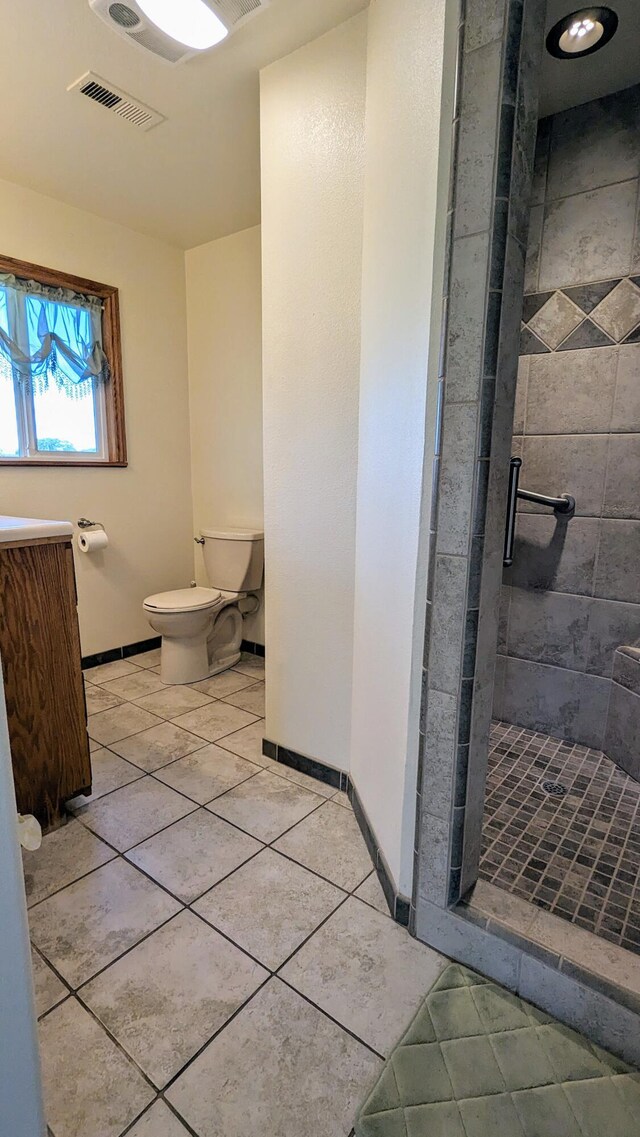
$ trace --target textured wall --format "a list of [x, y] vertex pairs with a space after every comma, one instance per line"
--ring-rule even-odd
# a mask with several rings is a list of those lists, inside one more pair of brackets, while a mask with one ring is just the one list
[[[261, 232], [258, 226], [187, 251], [186, 259], [189, 389], [194, 534], [202, 527], [233, 525], [261, 528], [263, 523], [261, 323]], [[244, 637], [264, 644], [263, 609], [256, 617], [245, 618]], [[200, 584], [207, 584], [201, 550], [196, 550], [196, 576]]]
[[275, 742], [346, 770], [350, 747], [360, 339], [366, 43], [365, 13], [267, 68], [261, 75], [263, 300], [264, 479], [266, 548], [266, 638], [269, 647], [266, 735]]
[[91, 654], [145, 639], [153, 634], [142, 608], [144, 597], [160, 591], [189, 586], [193, 569], [184, 263], [182, 250], [8, 182], [0, 182], [0, 247], [5, 254], [119, 287], [120, 295], [128, 468], [41, 468], [7, 467], [0, 470], [0, 497], [4, 513], [74, 521], [83, 516], [103, 521], [111, 540], [108, 550], [95, 556], [76, 555], [82, 654]]
[[409, 896], [412, 883], [418, 735], [416, 710], [419, 705], [426, 587], [426, 557], [418, 542], [423, 517], [428, 527], [430, 499], [422, 500], [425, 441], [429, 474], [433, 457], [436, 381], [427, 386], [429, 357], [433, 379], [437, 375], [439, 315], [429, 324], [436, 253], [437, 296], [442, 297], [446, 200], [437, 202], [439, 170], [448, 167], [451, 133], [449, 124], [440, 139], [443, 70], [451, 84], [444, 97], [451, 105], [455, 54], [452, 35], [445, 44], [444, 8], [440, 0], [373, 0], [369, 11], [360, 404], [351, 774], [399, 891]]
[[504, 575], [501, 642], [494, 713], [508, 721], [601, 749], [603, 742], [615, 648], [640, 638], [640, 252], [636, 230], [640, 161], [640, 88], [636, 87], [542, 120], [539, 131], [528, 259], [513, 449], [523, 457], [520, 485], [543, 493], [571, 492], [577, 500], [576, 516], [568, 521], [527, 503], [520, 503], [514, 564]]

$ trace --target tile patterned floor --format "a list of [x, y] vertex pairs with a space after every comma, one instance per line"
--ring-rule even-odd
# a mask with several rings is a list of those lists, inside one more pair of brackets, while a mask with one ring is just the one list
[[[626, 775], [601, 752], [562, 742], [542, 734], [500, 722], [493, 724], [489, 763], [480, 876], [496, 885], [633, 952], [640, 953], [640, 785]], [[544, 781], [559, 783], [567, 789], [564, 796], [549, 795], [541, 788]]]
[[356, 1112], [398, 1037], [447, 962], [392, 921], [346, 795], [262, 756], [263, 661], [248, 656], [233, 670], [188, 688], [166, 687], [159, 678], [157, 652], [91, 669], [86, 674], [94, 780], [92, 797], [75, 799], [69, 823], [45, 837], [42, 850], [24, 856], [48, 1121], [52, 1137], [295, 1137], [348, 1137]]

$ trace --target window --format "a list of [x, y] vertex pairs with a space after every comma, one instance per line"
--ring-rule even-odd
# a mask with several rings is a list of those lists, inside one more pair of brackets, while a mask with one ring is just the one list
[[126, 465], [118, 295], [118, 289], [0, 256], [0, 465]]

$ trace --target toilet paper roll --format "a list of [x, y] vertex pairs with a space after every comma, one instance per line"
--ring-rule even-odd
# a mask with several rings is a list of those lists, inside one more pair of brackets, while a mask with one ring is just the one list
[[101, 529], [98, 529], [83, 533], [78, 536], [78, 547], [81, 552], [87, 554], [93, 553], [101, 550], [107, 547], [109, 542], [108, 537], [105, 531]]

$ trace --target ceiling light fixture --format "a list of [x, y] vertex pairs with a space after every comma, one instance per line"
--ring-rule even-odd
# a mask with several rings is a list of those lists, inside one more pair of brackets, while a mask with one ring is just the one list
[[547, 36], [546, 47], [551, 55], [560, 59], [574, 59], [588, 55], [605, 46], [612, 38], [618, 28], [618, 17], [614, 11], [605, 7], [592, 7], [579, 10], [569, 14], [555, 24]]
[[204, 0], [141, 0], [137, 0], [139, 7], [149, 19], [168, 36], [194, 50], [205, 50], [220, 42], [228, 35], [228, 30]]

